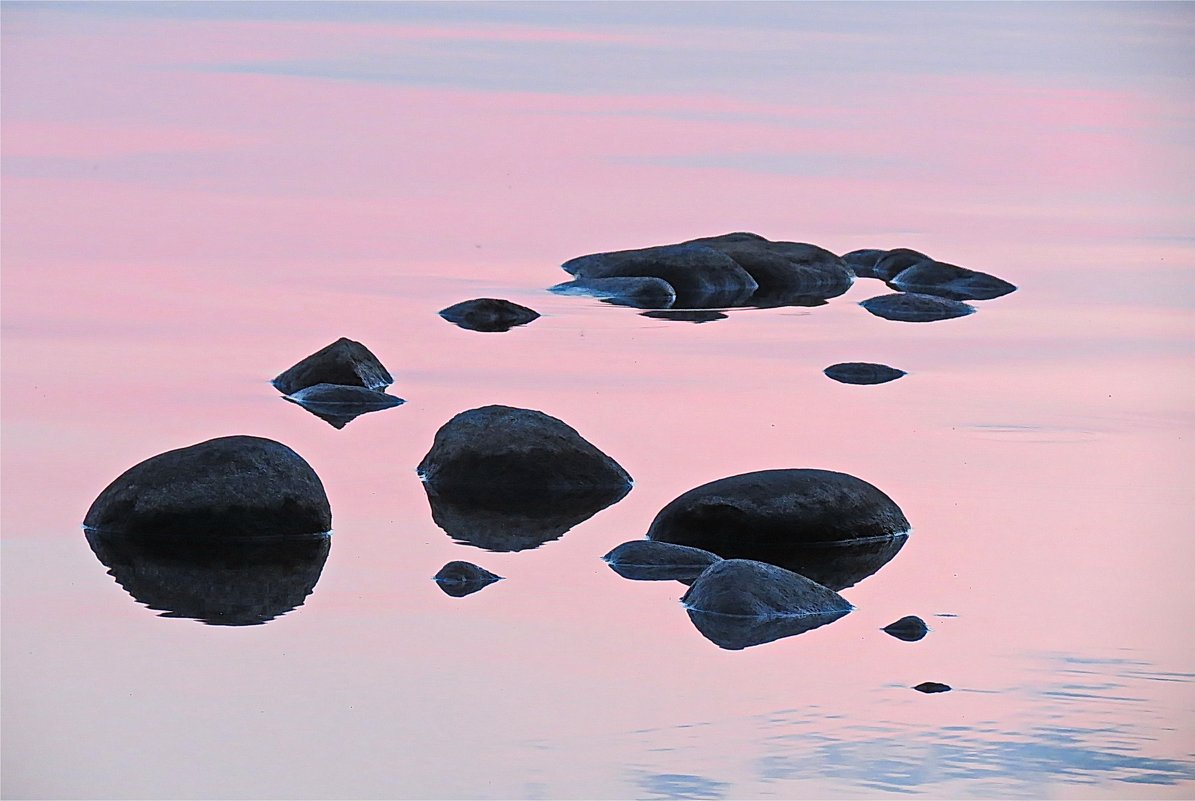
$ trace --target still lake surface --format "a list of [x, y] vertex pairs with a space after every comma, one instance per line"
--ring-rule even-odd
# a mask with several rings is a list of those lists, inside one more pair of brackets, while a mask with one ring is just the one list
[[[1195, 372], [1195, 6], [1188, 4], [610, 4], [3, 5], [3, 793], [5, 797], [495, 798], [1190, 797], [1195, 793]], [[272, 437], [296, 449], [323, 478], [333, 510], [332, 550], [306, 602], [263, 625], [232, 627], [167, 616], [134, 601], [93, 554], [79, 525], [93, 498], [122, 471], [153, 454], [231, 433]], [[598, 557], [645, 532], [657, 511], [684, 490], [731, 474], [785, 466], [841, 470], [876, 484], [902, 507], [914, 532], [890, 564], [843, 592], [856, 611], [808, 633], [733, 652], [704, 639], [679, 605], [680, 583], [624, 581]], [[580, 254], [670, 242], [736, 230], [846, 250], [908, 247], [1010, 280], [1020, 288], [966, 318], [914, 325], [872, 317], [857, 302], [889, 290], [868, 278], [823, 306], [728, 310], [724, 318], [695, 324], [545, 291], [567, 277], [557, 265]], [[454, 542], [434, 523], [415, 467], [453, 414], [492, 402], [538, 409], [562, 419], [627, 469], [636, 485], [625, 498], [539, 548], [500, 554]], [[268, 379], [341, 335], [364, 342], [393, 373], [402, 406], [361, 417], [339, 431], [278, 396]], [[507, 297], [544, 315], [505, 334], [463, 331], [435, 314], [461, 299]], [[430, 578], [453, 559], [471, 560], [507, 578], [467, 598], [448, 597]], [[821, 370], [843, 360], [889, 363], [909, 375], [878, 387], [835, 384]], [[904, 643], [879, 629], [909, 613], [930, 623], [924, 640]], [[953, 691], [926, 696], [909, 688], [929, 680]]]

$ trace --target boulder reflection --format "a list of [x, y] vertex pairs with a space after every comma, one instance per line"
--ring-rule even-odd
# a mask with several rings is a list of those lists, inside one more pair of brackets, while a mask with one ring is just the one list
[[690, 619], [701, 634], [716, 645], [727, 650], [738, 650], [801, 634], [832, 622], [847, 614], [848, 610], [823, 614], [768, 617], [757, 617], [721, 614], [686, 608]]
[[168, 617], [195, 619], [211, 625], [241, 626], [263, 624], [302, 605], [317, 583], [331, 547], [329, 534], [241, 538], [216, 537], [200, 539], [165, 535], [120, 535], [85, 529], [87, 542], [111, 576], [138, 602]]
[[797, 548], [786, 549], [764, 560], [802, 575], [835, 591], [851, 587], [875, 573], [897, 555], [908, 539], [907, 535], [890, 538], [856, 541], [843, 544], [808, 545]]

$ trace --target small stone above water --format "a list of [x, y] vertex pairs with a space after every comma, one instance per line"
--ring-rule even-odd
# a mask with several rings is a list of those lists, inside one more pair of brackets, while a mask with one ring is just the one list
[[476, 592], [503, 578], [473, 563], [458, 560], [447, 563], [437, 573], [434, 578], [441, 589], [447, 594], [454, 597], [463, 597]]
[[360, 386], [377, 391], [393, 383], [393, 378], [373, 353], [359, 342], [345, 338], [340, 339], [310, 355], [276, 377], [271, 383], [285, 395], [292, 396], [301, 389], [321, 384]]
[[922, 619], [916, 616], [906, 616], [881, 629], [886, 633], [898, 639], [909, 642], [919, 641], [924, 638], [928, 632], [928, 627]]
[[911, 688], [917, 691], [928, 694], [947, 692], [953, 689], [948, 685], [937, 682], [924, 682]]
[[873, 297], [860, 303], [868, 312], [885, 319], [904, 322], [931, 322], [945, 320], [969, 315], [975, 312], [975, 308], [959, 301], [930, 295], [906, 292]]
[[906, 375], [904, 371], [880, 364], [870, 363], [849, 362], [832, 365], [823, 371], [826, 376], [842, 383], [862, 385], [869, 385], [886, 383], [900, 378]]
[[621, 544], [602, 557], [614, 571], [625, 578], [636, 580], [692, 580], [721, 558], [711, 552], [696, 548], [651, 540], [637, 540]]
[[917, 263], [901, 271], [887, 283], [894, 288], [903, 291], [937, 296], [957, 300], [987, 300], [1003, 296], [1017, 290], [1013, 284], [986, 273], [979, 272], [942, 262], [930, 260]]
[[541, 315], [532, 309], [503, 299], [487, 298], [480, 298], [457, 303], [438, 312], [440, 316], [462, 328], [483, 332], [504, 332], [537, 319]]

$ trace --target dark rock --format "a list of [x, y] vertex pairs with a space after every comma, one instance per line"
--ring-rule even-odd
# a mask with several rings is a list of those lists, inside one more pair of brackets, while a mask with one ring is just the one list
[[325, 383], [330, 384], [363, 386], [369, 389], [380, 389], [393, 383], [393, 378], [376, 357], [361, 343], [346, 338], [342, 338], [304, 359], [275, 378], [272, 383], [278, 390], [287, 395], [292, 395], [303, 388]]
[[461, 412], [438, 430], [432, 446], [417, 469], [430, 495], [444, 495], [449, 501], [495, 509], [516, 508], [530, 501], [558, 502], [571, 497], [601, 497], [616, 501], [628, 491], [632, 478], [612, 459], [600, 451], [563, 422], [540, 411], [495, 405]]
[[922, 619], [916, 616], [906, 616], [883, 628], [882, 630], [892, 636], [903, 641], [912, 642], [918, 641], [924, 638], [928, 632], [928, 627]]
[[751, 308], [768, 309], [786, 307], [803, 307], [808, 308], [827, 305], [827, 299], [819, 296], [803, 294], [799, 291], [788, 291], [781, 289], [766, 290], [760, 289], [750, 299]]
[[936, 682], [924, 682], [912, 688], [920, 692], [929, 694], [934, 693], [940, 693], [950, 691], [952, 688], [948, 685]]
[[672, 307], [676, 299], [676, 292], [672, 285], [660, 278], [648, 277], [618, 277], [614, 278], [580, 279], [552, 286], [549, 290], [559, 294], [579, 294], [593, 296], [614, 304], [646, 309], [667, 309]]
[[728, 315], [721, 312], [710, 310], [654, 310], [640, 313], [645, 317], [680, 322], [687, 322], [697, 324], [727, 319]]
[[887, 250], [871, 249], [860, 249], [843, 254], [841, 257], [845, 264], [854, 272], [857, 277], [876, 277], [874, 268], [878, 260], [888, 254]]
[[918, 263], [931, 260], [926, 254], [907, 248], [891, 249], [881, 257], [876, 260], [872, 268], [873, 277], [886, 281], [890, 280], [903, 270]]
[[541, 316], [536, 311], [504, 299], [482, 298], [460, 302], [440, 311], [438, 315], [464, 329], [485, 332], [505, 332], [514, 327], [528, 323]]
[[773, 297], [781, 293], [791, 296], [823, 299], [838, 296], [849, 289], [854, 279], [854, 274], [837, 255], [813, 245], [788, 242], [773, 242], [747, 234], [738, 233], [692, 240], [683, 244], [708, 246], [725, 253], [743, 267], [758, 284], [758, 293]]
[[623, 543], [602, 557], [614, 571], [625, 578], [636, 580], [693, 580], [709, 566], [720, 559], [716, 554], [696, 548], [649, 540], [639, 540]]
[[330, 548], [329, 534], [239, 538], [133, 534], [129, 535], [86, 530], [86, 538], [97, 558], [109, 569], [109, 574], [138, 602], [169, 617], [196, 619], [208, 624], [236, 626], [262, 624], [301, 606], [318, 582]]
[[666, 245], [641, 249], [587, 255], [570, 260], [562, 265], [564, 270], [583, 280], [622, 277], [655, 277], [667, 282], [676, 292], [675, 308], [714, 308], [743, 305], [758, 288], [757, 282], [733, 259], [716, 249], [702, 245]]
[[882, 364], [849, 362], [832, 365], [824, 369], [824, 374], [831, 379], [847, 384], [868, 385], [887, 383], [902, 377], [907, 374], [905, 372]]
[[454, 597], [462, 597], [472, 594], [503, 578], [472, 563], [462, 561], [450, 561], [433, 577], [443, 592]]
[[955, 300], [985, 300], [999, 297], [1017, 290], [1014, 285], [994, 276], [960, 267], [955, 265], [931, 260], [920, 262], [903, 270], [889, 281], [889, 285], [898, 290], [938, 296]]
[[295, 403], [340, 430], [355, 418], [364, 414], [389, 408], [403, 404], [404, 400], [388, 394], [358, 386], [330, 384], [319, 384], [299, 390], [290, 396], [284, 396], [285, 400]]
[[311, 467], [293, 450], [275, 441], [251, 436], [230, 436], [159, 454], [130, 468], [110, 484], [92, 504], [83, 523], [89, 529], [130, 534], [165, 534], [211, 538], [322, 533], [331, 529], [331, 513], [323, 485]]
[[965, 316], [973, 313], [975, 308], [959, 301], [930, 295], [903, 292], [873, 297], [860, 303], [868, 312], [885, 319], [904, 322], [932, 322]]

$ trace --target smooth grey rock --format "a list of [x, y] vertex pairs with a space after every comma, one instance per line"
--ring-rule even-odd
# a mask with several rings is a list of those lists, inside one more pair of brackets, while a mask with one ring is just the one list
[[882, 364], [850, 362], [832, 365], [824, 369], [824, 374], [834, 380], [843, 383], [861, 385], [870, 385], [886, 383], [900, 378], [907, 374], [905, 372]]
[[918, 691], [929, 694], [946, 692], [952, 689], [949, 685], [937, 682], [924, 682], [912, 688]]
[[743, 305], [758, 288], [757, 282], [735, 261], [724, 253], [705, 245], [685, 245], [681, 244], [586, 255], [565, 262], [562, 266], [565, 271], [583, 280], [622, 277], [655, 277], [667, 282], [676, 292], [675, 308], [714, 308]]
[[330, 548], [330, 535], [324, 534], [241, 538], [164, 536], [157, 534], [128, 535], [86, 530], [86, 538], [97, 558], [107, 567], [110, 575], [138, 602], [169, 617], [195, 619], [211, 625], [241, 626], [263, 624], [302, 605], [318, 582]]
[[602, 557], [614, 571], [625, 578], [636, 580], [693, 580], [713, 563], [721, 559], [716, 554], [696, 548], [649, 540], [637, 540], [621, 544]]
[[860, 249], [846, 253], [841, 256], [845, 264], [854, 272], [857, 277], [875, 277], [875, 266], [879, 259], [888, 254], [888, 250], [872, 249]]
[[897, 290], [938, 296], [955, 300], [983, 300], [992, 299], [1011, 293], [1017, 289], [1014, 285], [992, 275], [963, 268], [956, 265], [931, 260], [920, 262], [903, 270], [887, 283]]
[[541, 315], [532, 309], [503, 299], [487, 298], [478, 298], [457, 303], [440, 311], [439, 315], [446, 320], [466, 329], [483, 332], [504, 332], [537, 319]]
[[900, 272], [907, 268], [923, 261], [931, 261], [931, 257], [918, 251], [906, 248], [898, 248], [890, 250], [874, 262], [872, 269], [873, 277], [887, 281], [892, 279]]
[[308, 463], [291, 449], [272, 440], [249, 436], [233, 436], [215, 439], [154, 456], [130, 468], [103, 490], [91, 506], [84, 521], [86, 528], [109, 532], [218, 538], [225, 537], [326, 533], [331, 527], [331, 512], [323, 485]]
[[914, 616], [906, 616], [881, 629], [886, 633], [902, 641], [913, 642], [923, 639], [928, 632], [928, 627], [920, 617]]
[[464, 561], [451, 561], [443, 566], [437, 573], [434, 578], [441, 590], [452, 597], [463, 597], [474, 593], [503, 578], [475, 564]]
[[535, 500], [558, 501], [572, 496], [621, 498], [631, 486], [631, 478], [615, 461], [581, 437], [577, 431], [556, 418], [539, 411], [496, 405], [461, 412], [438, 430], [432, 446], [417, 469], [430, 494], [445, 495], [451, 500], [501, 509]]
[[299, 390], [290, 396], [283, 396], [285, 400], [295, 403], [338, 429], [342, 429], [347, 423], [364, 414], [398, 406], [406, 401], [402, 399], [379, 391], [368, 389], [364, 387], [332, 384], [319, 384]]
[[301, 389], [319, 384], [355, 385], [373, 389], [381, 389], [393, 383], [393, 378], [372, 352], [361, 343], [345, 338], [340, 339], [310, 355], [276, 377], [271, 383], [285, 395], [293, 395]]
[[676, 292], [672, 285], [660, 278], [648, 277], [616, 277], [612, 278], [580, 279], [552, 286], [550, 291], [560, 294], [581, 294], [599, 298], [614, 304], [646, 309], [670, 309], [676, 301]]
[[822, 248], [804, 243], [772, 242], [754, 235], [736, 233], [693, 240], [683, 244], [702, 245], [714, 248], [728, 255], [744, 268], [758, 284], [757, 293], [771, 298], [781, 294], [803, 298], [828, 298], [838, 296], [849, 289], [854, 279], [853, 273], [838, 256]]
[[874, 315], [890, 320], [904, 322], [931, 322], [945, 320], [969, 315], [975, 312], [975, 308], [959, 301], [925, 294], [902, 292], [874, 297], [860, 302], [861, 306]]

